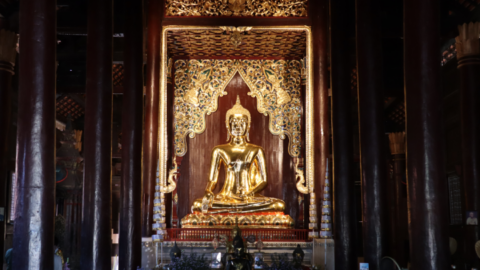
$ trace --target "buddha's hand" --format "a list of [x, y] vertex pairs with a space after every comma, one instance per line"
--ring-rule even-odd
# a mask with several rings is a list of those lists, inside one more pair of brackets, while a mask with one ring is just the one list
[[247, 200], [247, 201], [252, 198], [254, 194], [253, 192], [248, 192], [250, 193], [243, 193], [239, 194], [239, 195], [242, 200]]
[[213, 201], [214, 194], [212, 192], [208, 191], [206, 191], [203, 198], [202, 203], [202, 212], [206, 213], [207, 212], [209, 208], [211, 208]]
[[205, 191], [203, 199], [204, 200], [212, 201], [214, 196], [213, 192], [206, 190], [208, 191]]

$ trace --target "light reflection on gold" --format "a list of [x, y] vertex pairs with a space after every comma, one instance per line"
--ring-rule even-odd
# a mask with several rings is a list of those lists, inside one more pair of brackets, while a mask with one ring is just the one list
[[[192, 212], [201, 212], [205, 214], [268, 212], [283, 212], [285, 208], [285, 203], [280, 199], [265, 197], [259, 193], [266, 187], [268, 178], [267, 173], [265, 157], [265, 153], [262, 147], [247, 142], [247, 134], [250, 128], [251, 118], [249, 111], [241, 105], [239, 97], [237, 97], [237, 103], [226, 113], [226, 125], [229, 136], [228, 144], [218, 145], [212, 151], [209, 177], [203, 198], [195, 200], [192, 207]], [[213, 193], [216, 187], [221, 165], [225, 167], [226, 175], [224, 185], [218, 194]]]
[[[295, 166], [295, 171], [296, 175], [295, 177], [297, 181], [296, 187], [299, 192], [304, 194], [308, 194], [308, 186], [305, 186], [305, 179], [303, 169], [300, 169], [299, 166], [300, 162], [300, 158], [297, 158], [297, 160]], [[300, 196], [299, 197], [300, 199]]]
[[235, 223], [235, 219], [238, 219], [239, 227], [246, 229], [290, 229], [294, 228], [294, 220], [289, 216], [279, 212], [274, 212], [270, 213], [262, 213], [261, 215], [251, 214], [231, 214], [221, 215], [196, 213], [190, 214], [184, 217], [181, 222], [182, 228], [211, 228], [226, 229], [231, 228]]

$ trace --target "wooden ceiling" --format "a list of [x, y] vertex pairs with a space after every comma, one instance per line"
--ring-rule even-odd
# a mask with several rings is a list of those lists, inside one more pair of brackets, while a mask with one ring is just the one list
[[168, 31], [168, 52], [170, 57], [185, 58], [220, 57], [253, 58], [287, 58], [300, 59], [304, 57], [306, 52], [306, 35], [304, 31], [276, 31], [254, 30], [244, 32], [241, 34], [242, 42], [236, 49], [230, 39], [230, 34], [220, 29], [216, 30], [196, 30]]

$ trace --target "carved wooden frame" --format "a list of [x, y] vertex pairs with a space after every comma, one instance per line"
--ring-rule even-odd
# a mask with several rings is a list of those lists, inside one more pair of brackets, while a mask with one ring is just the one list
[[[306, 51], [307, 77], [305, 99], [305, 115], [306, 119], [305, 123], [306, 135], [305, 133], [306, 157], [305, 161], [306, 175], [306, 182], [309, 193], [314, 193], [314, 110], [313, 103], [314, 99], [313, 84], [313, 45], [312, 34], [310, 26], [253, 26], [251, 31], [258, 30], [274, 30], [279, 31], [283, 30], [294, 31], [306, 31]], [[162, 33], [160, 83], [159, 120], [158, 143], [158, 163], [158, 179], [157, 185], [164, 188], [167, 184], [167, 164], [168, 158], [167, 117], [167, 71], [168, 67], [167, 42], [167, 32], [174, 30], [207, 30], [218, 29], [220, 26], [179, 26], [170, 25], [163, 26]]]

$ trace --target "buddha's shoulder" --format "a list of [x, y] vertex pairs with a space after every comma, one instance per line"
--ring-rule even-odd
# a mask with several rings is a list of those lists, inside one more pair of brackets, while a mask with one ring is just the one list
[[247, 146], [251, 149], [255, 151], [262, 151], [263, 153], [264, 149], [262, 147], [257, 145], [248, 143]]
[[[218, 145], [214, 147], [213, 147], [212, 151], [218, 150], [216, 151], [228, 150], [232, 148], [232, 145], [228, 144], [221, 144], [223, 145]], [[252, 151], [264, 151], [262, 147], [257, 145], [248, 143], [248, 144], [245, 145], [245, 148], [247, 148]]]
[[221, 151], [230, 149], [232, 147], [228, 144], [223, 144], [221, 145], [217, 145], [213, 147], [212, 151]]

